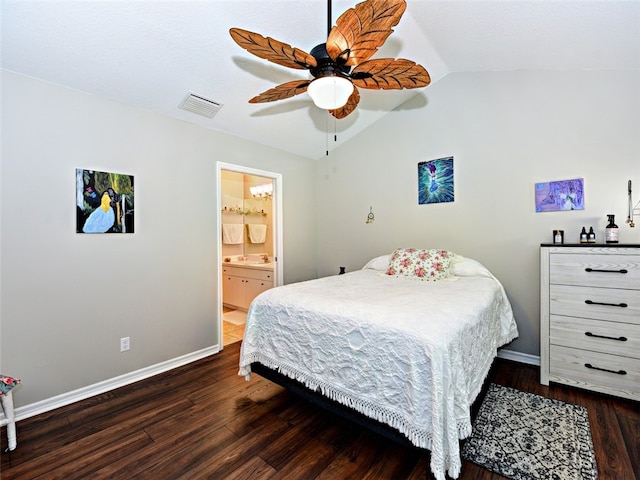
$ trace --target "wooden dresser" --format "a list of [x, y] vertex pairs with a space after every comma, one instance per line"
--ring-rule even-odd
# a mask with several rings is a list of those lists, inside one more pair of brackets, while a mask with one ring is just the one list
[[547, 385], [551, 381], [640, 401], [640, 245], [610, 244], [571, 244], [567, 245], [541, 244], [540, 335], [541, 383]]

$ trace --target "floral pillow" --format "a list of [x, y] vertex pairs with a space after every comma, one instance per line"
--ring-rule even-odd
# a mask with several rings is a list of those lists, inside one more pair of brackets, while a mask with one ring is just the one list
[[387, 275], [399, 277], [409, 277], [425, 281], [436, 281], [444, 279], [449, 276], [449, 271], [452, 261], [457, 256], [452, 252], [436, 249], [427, 249], [404, 248], [395, 250], [390, 256], [389, 263], [386, 273]]

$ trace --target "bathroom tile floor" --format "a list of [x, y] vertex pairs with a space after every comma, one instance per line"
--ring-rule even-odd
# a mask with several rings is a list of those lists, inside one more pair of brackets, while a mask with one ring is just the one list
[[244, 325], [235, 325], [228, 322], [223, 322], [223, 337], [224, 341], [223, 345], [226, 346], [233, 343], [241, 341], [243, 337], [244, 331]]
[[[226, 321], [225, 322], [223, 317], [223, 345], [225, 346], [241, 341], [243, 337], [245, 327], [244, 323], [240, 324], [236, 321], [232, 322]], [[232, 312], [240, 312], [223, 306], [223, 315]]]

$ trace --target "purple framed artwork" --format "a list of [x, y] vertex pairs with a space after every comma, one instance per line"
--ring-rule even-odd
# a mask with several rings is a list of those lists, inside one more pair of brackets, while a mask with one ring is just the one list
[[76, 169], [76, 233], [134, 233], [134, 177], [130, 175], [110, 172], [103, 172], [92, 170]]
[[418, 201], [420, 205], [425, 204], [450, 202], [454, 202], [454, 173], [453, 156], [449, 157], [428, 161], [418, 163]]
[[584, 186], [582, 178], [575, 179], [537, 183], [535, 185], [535, 200], [536, 212], [584, 210]]

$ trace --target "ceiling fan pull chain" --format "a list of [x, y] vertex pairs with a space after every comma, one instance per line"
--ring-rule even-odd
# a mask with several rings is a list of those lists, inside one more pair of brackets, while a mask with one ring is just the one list
[[329, 148], [328, 144], [329, 142], [328, 138], [329, 138], [328, 130], [328, 126], [329, 112], [327, 111], [325, 115], [325, 136], [326, 156], [329, 156]]

